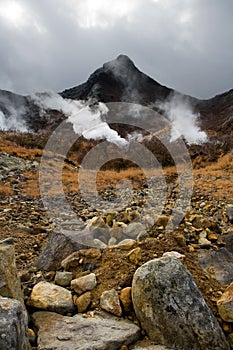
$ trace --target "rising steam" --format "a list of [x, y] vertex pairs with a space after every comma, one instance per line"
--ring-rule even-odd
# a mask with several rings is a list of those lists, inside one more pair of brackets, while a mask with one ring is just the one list
[[119, 134], [114, 130], [110, 128], [108, 124], [104, 120], [104, 116], [107, 114], [108, 110], [107, 106], [103, 103], [100, 102], [90, 106], [90, 103], [82, 101], [77, 101], [69, 99], [63, 99], [60, 95], [50, 92], [48, 93], [36, 94], [31, 97], [36, 105], [40, 107], [42, 113], [49, 109], [57, 110], [63, 113], [67, 118], [67, 122], [73, 123], [73, 129], [76, 134], [80, 136], [82, 135], [87, 139], [92, 139], [96, 140], [105, 139], [110, 142], [122, 146], [129, 144], [124, 138], [121, 138]]
[[9, 109], [9, 114], [7, 117], [1, 110], [0, 113], [0, 130], [6, 131], [11, 130], [11, 131], [28, 132], [29, 130], [23, 118], [23, 111], [21, 110], [17, 110], [12, 107], [10, 108]]
[[198, 117], [200, 116], [194, 113], [191, 106], [189, 102], [182, 97], [178, 95], [173, 95], [169, 100], [164, 103], [160, 103], [158, 106], [165, 114], [168, 119], [170, 120], [171, 124], [170, 143], [176, 140], [182, 136], [186, 140], [188, 144], [199, 144], [203, 143], [207, 141], [207, 136], [205, 132], [201, 131], [198, 125]]

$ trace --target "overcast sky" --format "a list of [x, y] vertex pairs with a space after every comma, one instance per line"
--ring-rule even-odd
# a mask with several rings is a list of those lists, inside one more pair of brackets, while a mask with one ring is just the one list
[[174, 88], [179, 91], [196, 97], [207, 98], [233, 88], [233, 0], [228, 0], [0, 0], [0, 89], [5, 89], [24, 94], [39, 91], [49, 90], [60, 91], [86, 81], [90, 74], [105, 62], [113, 59], [120, 54], [127, 54], [134, 62], [138, 68], [162, 84]]

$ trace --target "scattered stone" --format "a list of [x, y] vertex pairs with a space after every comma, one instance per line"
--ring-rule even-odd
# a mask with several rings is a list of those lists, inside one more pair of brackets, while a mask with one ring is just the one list
[[28, 336], [30, 343], [34, 345], [36, 343], [36, 339], [37, 337], [34, 331], [34, 330], [29, 328], [28, 331]]
[[20, 282], [15, 262], [15, 251], [12, 237], [7, 239], [0, 242], [0, 295], [6, 297], [7, 297], [19, 300], [23, 304], [24, 300]]
[[64, 272], [57, 271], [55, 277], [55, 283], [60, 286], [65, 287], [69, 286], [72, 280], [73, 276], [72, 272], [68, 272], [64, 271]]
[[73, 349], [78, 350], [88, 350], [92, 349], [99, 350], [114, 350], [118, 349], [123, 345], [130, 345], [139, 339], [140, 335], [140, 328], [131, 322], [123, 320], [118, 320], [109, 317], [105, 319], [99, 316], [97, 317], [88, 318], [78, 314], [72, 317], [67, 317], [48, 312], [35, 312], [32, 317], [35, 326], [38, 330], [38, 345], [40, 350], [56, 349], [57, 350], [69, 350]]
[[136, 239], [137, 236], [141, 234], [144, 234], [146, 231], [145, 225], [141, 224], [143, 223], [136, 222], [132, 222], [124, 228], [124, 234], [129, 237], [133, 239]]
[[113, 246], [117, 244], [117, 241], [115, 237], [111, 237], [108, 243], [108, 246]]
[[178, 253], [180, 252], [174, 251], [170, 251], [172, 252], [165, 252], [163, 255], [163, 257], [171, 257], [176, 258], [180, 260], [182, 263], [185, 259], [185, 255]]
[[87, 291], [93, 290], [96, 286], [97, 285], [96, 276], [94, 273], [91, 273], [87, 275], [82, 277], [77, 278], [71, 281], [71, 287], [75, 292], [77, 295], [81, 295], [83, 293]]
[[20, 301], [0, 296], [0, 349], [5, 350], [29, 350], [30, 348], [28, 335], [27, 331], [28, 327], [28, 321], [27, 314], [23, 306]]
[[120, 295], [120, 300], [123, 306], [123, 309], [125, 313], [129, 313], [132, 309], [132, 304], [131, 291], [131, 287], [127, 287], [123, 289], [122, 288]]
[[162, 345], [183, 350], [197, 349], [214, 350], [222, 350], [229, 349], [229, 345], [217, 321], [211, 311], [206, 304], [193, 278], [178, 259], [170, 257], [162, 257], [162, 258], [151, 260], [139, 268], [134, 275], [132, 286], [132, 298], [135, 312], [142, 327], [151, 339]]
[[142, 256], [141, 249], [142, 248], [138, 247], [129, 252], [127, 256], [128, 256], [129, 261], [135, 265], [139, 265], [140, 261], [142, 260]]
[[79, 313], [82, 313], [86, 311], [91, 303], [91, 293], [89, 292], [87, 292], [78, 297], [79, 296], [74, 295], [73, 298], [74, 304], [75, 304], [77, 308]]
[[233, 223], [233, 205], [227, 205], [226, 208], [226, 214], [230, 222]]
[[156, 222], [157, 227], [158, 226], [162, 226], [164, 229], [167, 225], [169, 220], [169, 217], [166, 215], [160, 215]]
[[233, 280], [233, 234], [228, 234], [223, 236], [224, 246], [218, 249], [200, 250], [198, 254], [197, 260], [201, 267], [207, 272], [214, 278], [224, 285], [229, 285]]
[[[62, 231], [60, 232], [54, 232], [51, 236], [47, 244], [37, 260], [36, 264], [39, 269], [44, 270], [50, 271], [59, 269], [61, 263], [67, 256], [71, 255], [74, 251], [78, 251], [78, 250], [87, 248], [86, 244], [81, 245], [81, 234], [84, 235], [83, 231], [79, 236], [79, 233], [75, 231], [74, 232], [70, 231]], [[85, 239], [88, 239], [88, 233], [84, 233], [87, 235]]]
[[70, 255], [61, 262], [61, 267], [66, 271], [74, 270], [78, 267], [79, 267], [84, 258], [93, 259], [97, 259], [101, 258], [101, 252], [99, 249], [91, 248], [92, 249], [82, 250], [81, 250]]
[[113, 314], [113, 315], [120, 316], [122, 315], [122, 311], [118, 294], [115, 289], [111, 289], [111, 290], [103, 292], [100, 299], [100, 305], [102, 309]]
[[227, 322], [233, 322], [233, 283], [231, 283], [227, 288], [223, 294], [222, 294], [221, 298], [217, 301], [217, 305], [219, 313], [222, 319]]
[[53, 284], [48, 282], [41, 281], [34, 286], [28, 302], [27, 301], [28, 306], [34, 307], [39, 309], [48, 310], [63, 314], [69, 313], [74, 311], [74, 306], [71, 292], [64, 288]]
[[136, 241], [131, 239], [124, 239], [124, 240], [118, 243], [117, 247], [121, 248], [120, 249], [128, 251], [128, 250], [132, 249], [132, 248], [136, 243]]
[[198, 244], [202, 247], [211, 247], [211, 243], [207, 238], [203, 237], [201, 237], [200, 239], [199, 237]]
[[93, 247], [100, 249], [105, 249], [107, 248], [107, 244], [100, 240], [96, 238], [96, 239], [93, 240]]

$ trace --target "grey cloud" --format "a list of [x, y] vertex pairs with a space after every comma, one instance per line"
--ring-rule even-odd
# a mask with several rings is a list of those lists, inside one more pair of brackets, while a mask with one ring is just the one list
[[[0, 45], [1, 49], [0, 62], [0, 88], [22, 93], [27, 93], [46, 90], [60, 91], [64, 89], [81, 83], [86, 80], [91, 73], [105, 62], [114, 58], [121, 53], [129, 55], [140, 69], [162, 84], [167, 85], [180, 91], [197, 97], [206, 98], [227, 90], [233, 87], [233, 77], [231, 73], [233, 69], [233, 23], [232, 19], [233, 5], [232, 0], [161, 0], [157, 1], [149, 0], [137, 0], [137, 5], [128, 20], [123, 16], [116, 17], [110, 26], [85, 28], [80, 27], [77, 16], [72, 5], [79, 5], [84, 1], [60, 0], [17, 0], [27, 8], [27, 24], [17, 28], [0, 17]], [[118, 0], [118, 3], [126, 4], [128, 0]], [[8, 0], [0, 0], [0, 4]]]

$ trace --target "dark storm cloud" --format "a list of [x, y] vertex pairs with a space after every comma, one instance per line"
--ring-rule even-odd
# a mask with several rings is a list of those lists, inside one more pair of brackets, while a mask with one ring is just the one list
[[25, 93], [51, 89], [57, 91], [79, 84], [86, 80], [91, 73], [105, 62], [114, 58], [120, 53], [124, 53], [130, 56], [139, 68], [161, 83], [167, 85], [187, 94], [205, 98], [227, 90], [233, 87], [233, 23], [232, 19], [233, 5], [232, 0], [133, 0], [30, 0], [0, 0], [0, 45], [1, 49], [0, 62], [0, 88]]

